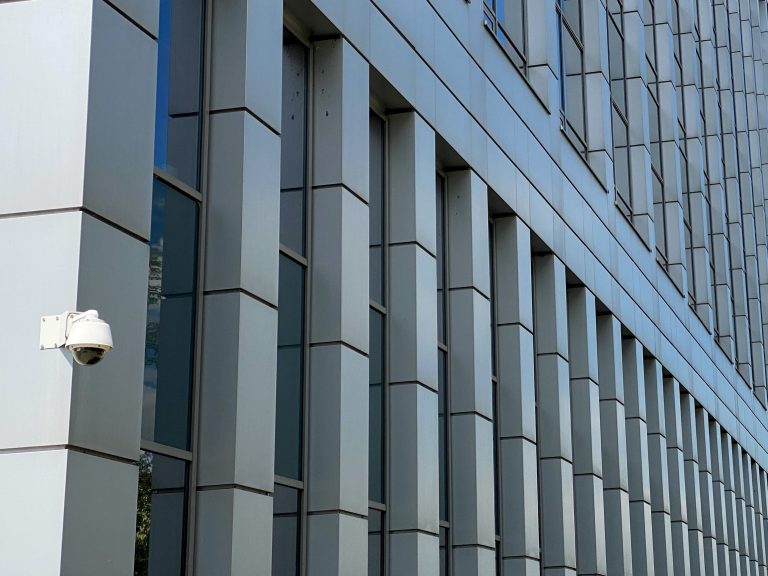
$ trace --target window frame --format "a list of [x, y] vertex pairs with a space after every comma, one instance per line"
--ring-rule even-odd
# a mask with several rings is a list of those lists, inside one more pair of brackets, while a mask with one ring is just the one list
[[382, 315], [383, 330], [382, 383], [382, 404], [383, 496], [384, 502], [372, 500], [369, 494], [368, 508], [376, 510], [381, 513], [381, 550], [380, 575], [389, 574], [389, 525], [390, 519], [388, 503], [390, 502], [390, 484], [389, 480], [390, 460], [389, 416], [390, 412], [390, 389], [389, 385], [390, 373], [389, 369], [390, 353], [389, 337], [390, 333], [390, 317], [388, 313], [388, 307], [390, 300], [390, 290], [389, 217], [390, 213], [389, 190], [389, 123], [385, 114], [375, 103], [370, 102], [369, 116], [376, 116], [382, 123], [382, 170], [381, 227], [382, 272], [384, 276], [382, 280], [383, 302], [377, 302], [369, 293], [369, 311]]
[[[440, 340], [443, 336], [438, 329], [437, 335], [438, 365], [441, 361], [441, 354], [445, 354], [445, 364], [443, 376], [445, 411], [443, 416], [444, 444], [445, 451], [443, 465], [445, 477], [445, 499], [446, 503], [445, 520], [441, 516], [438, 503], [438, 526], [441, 533], [445, 531], [446, 537], [445, 546], [445, 572], [440, 571], [440, 576], [449, 576], [453, 575], [452, 550], [452, 528], [451, 516], [453, 507], [452, 496], [452, 459], [451, 455], [452, 433], [451, 418], [450, 337], [450, 306], [449, 289], [450, 275], [448, 231], [448, 216], [449, 212], [448, 203], [448, 178], [446, 172], [436, 169], [436, 196], [439, 181], [442, 198], [441, 214], [442, 218], [442, 270], [438, 269], [437, 274], [442, 276], [444, 341]], [[439, 389], [438, 391], [438, 415], [440, 411]]]
[[684, 77], [682, 61], [682, 35], [680, 25], [680, 0], [672, 0], [672, 19], [671, 23], [673, 36], [674, 58], [675, 88], [678, 107], [677, 121], [678, 125], [678, 152], [681, 163], [681, 180], [682, 188], [681, 193], [683, 213], [684, 247], [684, 258], [687, 275], [687, 299], [689, 306], [695, 307], [696, 303], [695, 288], [695, 272], [693, 252], [693, 233], [690, 182], [690, 171], [688, 157], [688, 142], [686, 122], [686, 112], [684, 88]]
[[[666, 271], [668, 267], [668, 246], [664, 170], [660, 99], [658, 71], [658, 36], [656, 26], [656, 19], [655, 0], [646, 0], [651, 10], [651, 14], [645, 14], [646, 18], [650, 18], [650, 23], [644, 22], [644, 26], [651, 26], [653, 47], [653, 59], [649, 58], [647, 46], [645, 52], [646, 62], [652, 72], [654, 80], [652, 88], [649, 84], [647, 91], [648, 98], [654, 101], [656, 112], [656, 133], [659, 141], [650, 140], [651, 151], [651, 167], [652, 187], [660, 189], [660, 202], [656, 203], [655, 189], [651, 198], [654, 208], [654, 244], [657, 263]], [[661, 204], [660, 219], [656, 218], [656, 204]], [[658, 149], [658, 158], [655, 158], [654, 147]], [[663, 241], [659, 245], [659, 235]]]
[[[587, 132], [588, 120], [587, 116], [588, 108], [586, 101], [587, 94], [586, 87], [585, 58], [585, 47], [581, 33], [576, 33], [572, 28], [564, 12], [563, 0], [556, 0], [556, 7], [558, 30], [558, 54], [560, 94], [560, 126], [562, 131], [575, 147], [581, 156], [587, 158], [589, 147]], [[578, 50], [581, 64], [581, 103], [584, 132], [583, 138], [578, 133], [568, 115], [566, 70], [564, 42], [564, 34], [568, 34]], [[579, 26], [583, 32], [583, 5], [582, 0], [566, 0], [578, 2]]]
[[201, 19], [200, 104], [201, 117], [199, 129], [198, 166], [198, 189], [186, 183], [153, 163], [153, 178], [196, 203], [198, 209], [196, 263], [194, 326], [191, 375], [189, 450], [184, 450], [140, 438], [140, 451], [184, 461], [187, 467], [185, 499], [185, 518], [182, 537], [184, 544], [182, 573], [186, 575], [194, 574], [197, 481], [198, 477], [197, 462], [199, 439], [199, 404], [202, 374], [202, 344], [203, 322], [207, 212], [208, 170], [211, 98], [212, 24], [213, 0], [201, 0], [202, 15]]
[[[609, 62], [611, 57], [610, 52], [611, 25], [617, 30], [621, 44], [621, 54], [623, 74], [621, 78], [614, 80], [611, 75], [609, 66], [609, 82], [610, 92], [612, 136], [616, 134], [617, 129], [615, 120], [617, 116], [624, 134], [626, 162], [627, 197], [624, 197], [617, 182], [616, 158], [617, 152], [616, 139], [612, 137], [614, 177], [614, 187], [616, 204], [624, 216], [631, 219], [633, 212], [633, 199], [630, 136], [630, 125], [628, 117], [628, 96], [626, 72], [627, 67], [625, 31], [625, 18], [623, 0], [612, 0], [618, 5], [618, 13], [614, 14], [610, 9], [611, 0], [605, 5], [608, 28], [607, 32], [608, 36]], [[624, 111], [617, 101], [613, 89], [614, 82], [621, 82], [623, 87]], [[620, 25], [616, 23], [617, 16], [620, 20]]]
[[520, 14], [522, 33], [522, 46], [518, 45], [513, 38], [513, 35], [508, 32], [503, 22], [499, 19], [498, 14], [497, 4], [505, 0], [484, 0], [483, 4], [484, 24], [494, 36], [494, 37], [518, 70], [522, 73], [524, 77], [528, 78], [528, 45], [527, 0], [520, 0], [522, 9], [522, 13]]

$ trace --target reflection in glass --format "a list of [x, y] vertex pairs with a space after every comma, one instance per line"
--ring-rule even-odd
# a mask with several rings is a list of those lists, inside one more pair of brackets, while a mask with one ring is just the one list
[[145, 362], [143, 395], [142, 438], [185, 450], [189, 449], [195, 314], [195, 300], [197, 265], [198, 206], [196, 202], [156, 179], [153, 191]]
[[283, 45], [283, 67], [281, 145], [281, 196], [280, 219], [280, 243], [301, 255], [305, 255], [305, 217], [307, 126], [307, 48], [289, 35], [285, 33]]
[[585, 108], [584, 49], [582, 39], [581, 0], [558, 0], [558, 26], [559, 30], [561, 110], [563, 127], [567, 134], [576, 138], [574, 142], [582, 154], [586, 154], [586, 112]]
[[562, 14], [566, 22], [570, 28], [577, 36], [581, 37], [582, 32], [581, 27], [581, 0], [560, 0]]
[[155, 165], [192, 187], [198, 189], [199, 165], [201, 93], [203, 17], [203, 0], [160, 0], [158, 48], [158, 64], [155, 136]]
[[448, 529], [442, 526], [439, 531], [440, 563], [440, 576], [446, 576], [448, 573], [448, 558], [450, 553], [449, 548], [449, 538]]
[[384, 277], [385, 279], [383, 246], [384, 240], [384, 163], [385, 127], [384, 122], [378, 115], [370, 114], [370, 141], [369, 188], [369, 275], [370, 299], [383, 305], [385, 304], [385, 296]]
[[576, 39], [569, 33], [564, 33], [563, 38], [563, 61], [565, 70], [564, 79], [564, 108], [569, 125], [579, 139], [584, 142], [586, 133], [585, 126], [583, 92], [583, 53]]
[[447, 355], [443, 350], [439, 350], [438, 355], [438, 398], [439, 454], [439, 517], [441, 520], [448, 521], [448, 473], [447, 450], [447, 434], [449, 418], [447, 401], [446, 386], [446, 373]]
[[272, 576], [297, 576], [299, 564], [298, 560], [300, 527], [299, 520], [300, 499], [301, 495], [299, 490], [275, 483], [273, 518], [272, 551]]
[[616, 193], [619, 205], [627, 216], [631, 213], [630, 153], [628, 141], [628, 128], [623, 118], [615, 106], [612, 106], [612, 123], [613, 139], [614, 161], [614, 176]]
[[384, 385], [384, 316], [371, 308], [370, 313], [369, 395], [369, 499], [380, 503], [384, 503]]
[[444, 215], [445, 211], [444, 180], [441, 175], [437, 175], [436, 180], [436, 249], [437, 271], [437, 297], [438, 341], [445, 344], [447, 339], [446, 337], [445, 316], [445, 256]]
[[440, 512], [439, 516], [441, 520], [448, 521], [448, 472], [447, 445], [449, 418], [446, 373], [448, 359], [446, 349], [447, 343], [446, 316], [446, 294], [447, 290], [445, 252], [446, 237], [445, 222], [445, 180], [438, 174], [436, 178], [436, 236], [438, 329], [438, 342], [440, 346], [438, 352], [438, 399], [439, 433], [439, 490]]
[[518, 68], [524, 69], [526, 64], [527, 42], [525, 30], [526, 14], [526, 0], [485, 0], [485, 6], [484, 17], [486, 25], [494, 31], [499, 42]]
[[302, 476], [302, 456], [304, 356], [304, 267], [281, 253], [279, 273], [278, 352], [277, 371], [276, 430], [275, 474], [299, 480]]
[[382, 573], [383, 547], [383, 513], [379, 510], [370, 508], [368, 511], [369, 515], [368, 520], [368, 576], [380, 576]]
[[141, 452], [139, 464], [139, 479], [136, 526], [136, 540], [134, 570], [134, 576], [174, 576], [183, 574], [186, 542], [186, 499], [188, 487], [187, 462], [148, 452]]

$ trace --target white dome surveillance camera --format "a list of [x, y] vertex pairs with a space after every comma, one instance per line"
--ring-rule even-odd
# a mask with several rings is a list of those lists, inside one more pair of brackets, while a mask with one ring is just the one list
[[41, 317], [40, 350], [65, 347], [71, 352], [74, 360], [81, 365], [94, 365], [101, 361], [107, 352], [113, 349], [113, 341], [109, 324], [100, 319], [97, 310], [88, 310], [84, 312], [65, 312], [59, 315]]

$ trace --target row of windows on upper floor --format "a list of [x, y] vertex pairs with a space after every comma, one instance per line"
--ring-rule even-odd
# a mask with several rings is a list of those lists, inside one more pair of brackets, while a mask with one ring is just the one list
[[[755, 0], [748, 6], [714, 0], [645, 0], [627, 13], [623, 0], [608, 0], [605, 4], [605, 44], [608, 53], [607, 70], [588, 70], [586, 60], [585, 15], [582, 0], [556, 0], [561, 127], [590, 167], [601, 162], [602, 146], [611, 157], [612, 173], [596, 171], [597, 178], [615, 195], [616, 204], [678, 287], [729, 357], [741, 366], [751, 365], [749, 334], [738, 328], [737, 310], [758, 296], [759, 286], [766, 278], [741, 280], [746, 246], [766, 243], [762, 203], [765, 142], [754, 134], [767, 128], [758, 121], [757, 107], [765, 98], [763, 55], [768, 63], [768, 46], [763, 45], [763, 34], [768, 31], [768, 13], [765, 0]], [[517, 68], [528, 76], [528, 0], [484, 0], [484, 22]], [[603, 95], [588, 87], [587, 74], [597, 71], [607, 76], [611, 104], [588, 106], [589, 98], [602, 99]], [[643, 25], [641, 54], [627, 42], [631, 25]], [[588, 117], [588, 110], [610, 110], [610, 121]], [[765, 321], [753, 312], [748, 322], [759, 327]], [[756, 376], [743, 369], [744, 377], [750, 382]], [[607, 123], [610, 135], [599, 133]], [[630, 92], [629, 83], [641, 89]], [[744, 292], [736, 288], [746, 283]]]

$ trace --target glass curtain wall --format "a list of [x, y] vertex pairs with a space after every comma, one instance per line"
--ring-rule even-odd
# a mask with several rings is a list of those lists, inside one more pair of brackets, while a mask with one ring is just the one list
[[136, 576], [175, 576], [186, 574], [189, 536], [190, 494], [194, 494], [193, 459], [195, 383], [195, 353], [198, 318], [199, 233], [202, 196], [201, 190], [202, 138], [203, 126], [204, 0], [161, 0], [159, 6], [158, 57], [156, 102], [154, 176], [149, 249], [150, 253], [144, 376], [134, 570]]
[[309, 52], [306, 46], [286, 31], [283, 40], [283, 67], [281, 157], [280, 230], [276, 412], [275, 449], [275, 487], [274, 500], [272, 572], [273, 576], [299, 576], [303, 554], [304, 478], [306, 369], [307, 363], [307, 311], [306, 307], [308, 254], [307, 241], [308, 212], [307, 171], [309, 111], [308, 107], [309, 73]]
[[491, 326], [492, 404], [494, 449], [493, 453], [494, 457], [495, 537], [496, 571], [499, 575], [503, 574], [502, 541], [502, 497], [501, 488], [502, 484], [501, 469], [501, 453], [499, 397], [498, 362], [496, 295], [496, 247], [495, 223], [492, 216], [489, 221], [489, 260], [490, 282]]
[[450, 503], [450, 402], [449, 361], [449, 336], [448, 331], [449, 305], [447, 276], [446, 179], [439, 173], [436, 178], [436, 225], [438, 333], [438, 411], [439, 433], [439, 476], [440, 576], [448, 576], [451, 572]]
[[386, 544], [385, 525], [387, 481], [386, 469], [387, 375], [387, 266], [387, 199], [385, 174], [386, 122], [374, 112], [370, 113], [369, 213], [369, 284], [370, 288], [369, 329], [369, 507], [368, 576], [380, 576], [385, 573]]

